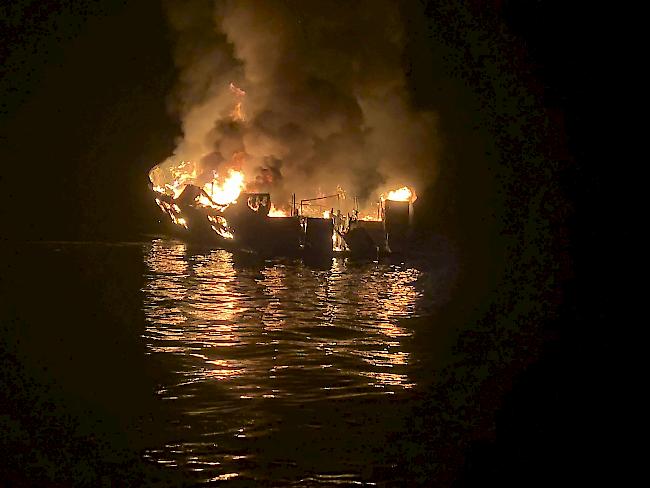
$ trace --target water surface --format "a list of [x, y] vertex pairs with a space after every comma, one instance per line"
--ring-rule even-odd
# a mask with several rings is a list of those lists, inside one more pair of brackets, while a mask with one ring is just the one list
[[258, 261], [240, 257], [223, 250], [196, 250], [181, 242], [157, 239], [145, 245], [144, 311], [146, 323], [143, 337], [151, 370], [156, 372], [158, 403], [170, 421], [163, 425], [164, 444], [145, 450], [144, 458], [173, 470], [181, 470], [197, 482], [231, 482], [271, 484], [334, 485], [382, 484], [398, 477], [404, 461], [393, 449], [408, 427], [409, 403], [417, 393], [417, 362], [411, 353], [413, 332], [407, 320], [428, 314], [437, 300], [429, 291], [436, 274], [398, 262], [355, 262], [338, 257], [315, 266], [296, 260]]

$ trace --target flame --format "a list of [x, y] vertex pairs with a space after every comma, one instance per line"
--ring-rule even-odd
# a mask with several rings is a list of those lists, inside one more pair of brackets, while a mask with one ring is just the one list
[[188, 227], [187, 222], [185, 218], [181, 216], [181, 211], [177, 204], [171, 204], [163, 200], [156, 198], [156, 203], [164, 213], [169, 215], [173, 223], [177, 225], [181, 226], [187, 229]]
[[204, 194], [200, 194], [196, 199], [196, 202], [200, 205], [204, 207], [212, 208], [220, 210], [224, 210], [224, 206], [221, 206], [216, 204], [208, 197]]
[[226, 178], [222, 182], [218, 174], [215, 173], [213, 181], [204, 185], [203, 190], [207, 193], [211, 200], [217, 204], [224, 205], [235, 203], [240, 194], [245, 189], [244, 176], [243, 172], [232, 169], [230, 169]]
[[326, 219], [331, 217], [331, 213], [330, 210], [325, 210], [327, 211], [324, 211], [322, 215], [324, 219], [325, 217]]
[[291, 215], [288, 211], [281, 209], [276, 208], [273, 203], [271, 203], [271, 207], [268, 214], [269, 217], [288, 217]]
[[[241, 168], [246, 154], [242, 151], [231, 154], [230, 168], [225, 175], [213, 172], [213, 180], [203, 185], [201, 194], [195, 197], [193, 205], [215, 210], [222, 212], [228, 205], [236, 202], [241, 193], [245, 188], [245, 178]], [[199, 186], [205, 181], [202, 174], [199, 178], [199, 167], [195, 162], [181, 160], [179, 164], [165, 163], [156, 166], [148, 173], [154, 192], [174, 199], [178, 199], [188, 184]], [[170, 203], [170, 199], [156, 198], [157, 204], [163, 212], [168, 215], [175, 224], [183, 227], [188, 228], [188, 222], [181, 214], [181, 208], [175, 203]], [[243, 121], [245, 117], [243, 109], [243, 98], [247, 93], [231, 82], [229, 87], [236, 100], [230, 116], [236, 121]], [[235, 238], [226, 221], [222, 216], [208, 215], [208, 219], [213, 230], [219, 235], [227, 239]]]
[[366, 214], [364, 215], [359, 215], [358, 220], [367, 221], [381, 221], [381, 219], [379, 216], [375, 215]]
[[[242, 101], [238, 101], [233, 109], [230, 114], [231, 118], [235, 121], [241, 122], [245, 121], [245, 116], [242, 105]], [[238, 87], [231, 81], [229, 87], [232, 93], [237, 97], [241, 99], [246, 95], [246, 92]]]
[[230, 114], [231, 118], [235, 121], [243, 121], [245, 120], [245, 116], [242, 107], [242, 103], [238, 102], [235, 107]]
[[415, 191], [406, 186], [405, 186], [395, 190], [389, 191], [387, 195], [382, 194], [381, 197], [382, 200], [403, 201], [414, 202], [417, 198]]
[[227, 220], [222, 216], [207, 215], [208, 220], [212, 223], [211, 227], [213, 231], [223, 238], [231, 240], [234, 239], [234, 235], [230, 229]]
[[[171, 184], [169, 183], [165, 184], [165, 188], [171, 191], [174, 198], [178, 198], [184, 189], [186, 185], [194, 181], [197, 176], [197, 170], [196, 166], [193, 162], [185, 161], [181, 161], [177, 167], [171, 169], [171, 172], [174, 179]], [[163, 192], [168, 193], [165, 189]]]

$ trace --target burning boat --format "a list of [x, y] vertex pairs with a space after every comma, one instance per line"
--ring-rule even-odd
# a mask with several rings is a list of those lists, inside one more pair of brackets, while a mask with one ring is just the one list
[[[157, 185], [156, 168], [150, 173], [151, 188], [157, 205], [168, 218], [173, 234], [187, 240], [198, 241], [218, 248], [247, 251], [267, 255], [289, 255], [313, 254], [320, 255], [347, 254], [358, 256], [373, 256], [396, 252], [403, 253], [407, 248], [412, 215], [412, 204], [416, 197], [414, 191], [407, 187], [381, 195], [377, 205], [377, 215], [360, 215], [356, 197], [353, 211], [344, 215], [340, 209], [343, 192], [301, 200], [298, 206], [294, 193], [289, 210], [277, 209], [272, 202], [270, 193], [247, 192], [242, 172], [231, 170], [222, 182], [218, 177], [202, 187], [190, 182], [194, 178], [183, 176], [164, 187]], [[336, 211], [333, 205], [326, 211], [324, 203], [336, 198]]]
[[[200, 241], [221, 248], [251, 251], [265, 255], [288, 255], [305, 254], [328, 255], [339, 253], [372, 256], [383, 253], [403, 252], [407, 245], [415, 192], [406, 186], [379, 196], [375, 212], [360, 212], [359, 199], [355, 197], [351, 206], [342, 187], [337, 187], [336, 192], [297, 200], [294, 192], [290, 203], [273, 203], [269, 191], [278, 189], [272, 169], [264, 168], [265, 173], [252, 175], [248, 155], [237, 142], [216, 152], [205, 149], [188, 151], [200, 156], [200, 162], [170, 159], [154, 167], [149, 173], [150, 186], [156, 203], [162, 212], [167, 216], [174, 234], [188, 240]], [[235, 98], [234, 108], [221, 116], [222, 131], [238, 134], [247, 124], [243, 106], [245, 91], [230, 83], [230, 91]]]

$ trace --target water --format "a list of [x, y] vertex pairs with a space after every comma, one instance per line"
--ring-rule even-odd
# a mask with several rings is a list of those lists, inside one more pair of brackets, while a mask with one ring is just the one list
[[294, 261], [281, 260], [239, 265], [231, 253], [219, 249], [192, 254], [182, 242], [155, 240], [147, 247], [144, 298], [146, 353], [162, 374], [156, 395], [176, 422], [167, 426], [168, 444], [146, 451], [145, 458], [168, 467], [190, 471], [201, 482], [236, 478], [261, 482], [315, 482], [358, 485], [400, 468], [383, 453], [392, 429], [400, 429], [401, 402], [411, 397], [416, 384], [411, 373], [418, 367], [407, 346], [413, 333], [406, 320], [427, 313], [434, 301], [422, 291], [428, 273], [403, 264], [356, 263], [336, 258], [316, 268]]
[[418, 437], [444, 421], [423, 421], [416, 410], [422, 405], [422, 380], [432, 370], [428, 360], [437, 355], [421, 342], [423, 328], [436, 328], [429, 315], [444, 301], [449, 275], [445, 266], [418, 266], [396, 262], [357, 262], [339, 258], [306, 264], [299, 260], [261, 261], [221, 250], [199, 249], [174, 240], [155, 239], [141, 243], [117, 244], [79, 243], [36, 243], [3, 249], [5, 267], [0, 280], [3, 301], [0, 352], [5, 365], [0, 374], [5, 393], [0, 415], [9, 466], [29, 466], [25, 479], [19, 470], [8, 475], [14, 484], [29, 483], [95, 486], [112, 482], [117, 486], [176, 486], [222, 484], [249, 486], [394, 486], [418, 478], [418, 468], [431, 461]]

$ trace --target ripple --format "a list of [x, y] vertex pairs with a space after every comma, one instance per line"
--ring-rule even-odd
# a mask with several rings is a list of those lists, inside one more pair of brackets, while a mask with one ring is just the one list
[[[176, 422], [168, 426], [170, 436], [177, 436], [178, 442], [145, 452], [145, 458], [165, 466], [182, 467], [206, 483], [244, 476], [251, 463], [260, 463], [266, 454], [248, 444], [272, 439], [287, 411], [297, 410], [296, 424], [312, 432], [319, 429], [318, 410], [310, 404], [399, 394], [415, 387], [409, 376], [410, 354], [403, 341], [413, 334], [403, 320], [421, 315], [428, 305], [419, 287], [425, 273], [411, 267], [376, 263], [354, 264], [342, 259], [333, 259], [330, 269], [313, 269], [298, 261], [280, 260], [263, 263], [257, 268], [235, 268], [232, 254], [221, 249], [193, 255], [183, 243], [155, 239], [147, 249], [145, 260], [148, 270], [143, 290], [146, 321], [144, 337], [148, 354], [162, 372], [157, 395], [173, 413]], [[359, 477], [353, 474], [314, 474], [307, 479], [316, 484], [357, 484]], [[209, 442], [197, 442], [202, 437]]]

